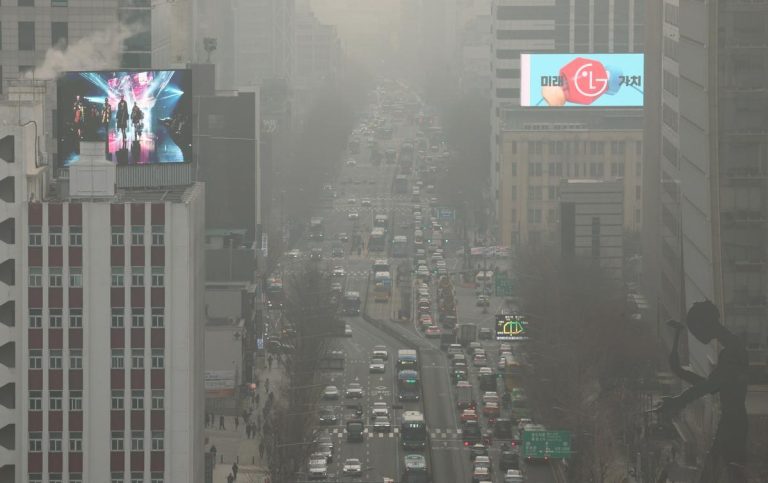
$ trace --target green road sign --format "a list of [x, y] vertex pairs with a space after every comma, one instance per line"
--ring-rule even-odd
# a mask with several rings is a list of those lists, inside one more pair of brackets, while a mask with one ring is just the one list
[[507, 297], [512, 296], [512, 280], [506, 277], [496, 275], [495, 280], [495, 296], [503, 296]]
[[571, 433], [568, 431], [523, 431], [523, 456], [535, 458], [568, 458], [571, 453]]

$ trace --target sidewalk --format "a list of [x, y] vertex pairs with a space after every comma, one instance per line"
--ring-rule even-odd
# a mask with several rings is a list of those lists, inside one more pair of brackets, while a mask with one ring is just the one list
[[[215, 445], [217, 451], [216, 462], [213, 473], [213, 483], [227, 483], [227, 477], [232, 471], [233, 462], [237, 462], [239, 469], [236, 481], [242, 483], [267, 483], [268, 465], [266, 459], [266, 452], [262, 459], [259, 455], [259, 445], [262, 439], [262, 431], [256, 431], [256, 435], [251, 439], [247, 439], [246, 426], [241, 415], [239, 419], [239, 427], [235, 429], [235, 418], [231, 416], [224, 416], [224, 430], [219, 430], [220, 415], [215, 413], [213, 426], [206, 427], [203, 433], [208, 443], [204, 446], [206, 453], [210, 451], [211, 446]], [[269, 389], [277, 395], [276, 387], [280, 385], [284, 379], [284, 367], [274, 362], [271, 369], [265, 367], [259, 373], [259, 383], [258, 390], [260, 402], [258, 405], [252, 403], [252, 398], [248, 397], [241, 400], [240, 407], [246, 410], [250, 410], [251, 422], [257, 422], [257, 415], [261, 415], [268, 396], [265, 384], [265, 380], [270, 379]], [[264, 421], [262, 416], [261, 423], [263, 429]]]

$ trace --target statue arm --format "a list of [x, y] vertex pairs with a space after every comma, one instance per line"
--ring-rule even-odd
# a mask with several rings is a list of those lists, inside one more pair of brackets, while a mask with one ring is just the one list
[[675, 329], [671, 352], [669, 357], [670, 371], [684, 381], [692, 385], [702, 384], [707, 379], [689, 370], [683, 368], [680, 363], [678, 351], [678, 347], [679, 339], [683, 329], [683, 325], [676, 321], [668, 321], [667, 324]]

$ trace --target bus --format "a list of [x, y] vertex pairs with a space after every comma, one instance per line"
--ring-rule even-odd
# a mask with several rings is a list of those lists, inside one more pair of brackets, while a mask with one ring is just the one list
[[324, 239], [323, 217], [312, 217], [310, 220], [309, 238], [312, 240], [320, 240]]
[[271, 277], [267, 280], [267, 284], [265, 292], [267, 300], [266, 300], [268, 308], [279, 308], [283, 306], [284, 297], [283, 284], [282, 279]]
[[388, 302], [390, 298], [392, 285], [390, 272], [375, 272], [374, 277], [374, 302]]
[[361, 304], [360, 293], [355, 291], [350, 291], [345, 293], [342, 303], [342, 310], [343, 314], [348, 315], [360, 315], [360, 310]]
[[428, 470], [428, 466], [425, 456], [418, 454], [409, 454], [404, 457], [404, 472], [401, 479], [401, 483], [430, 483], [432, 480]]
[[371, 231], [368, 246], [368, 251], [381, 252], [385, 251], [386, 245], [386, 233], [383, 228], [377, 227]]
[[397, 377], [398, 399], [401, 401], [420, 401], [420, 382], [419, 373], [415, 370], [400, 370]]
[[373, 226], [378, 227], [385, 229], [386, 230], [387, 229], [389, 224], [388, 221], [388, 216], [385, 214], [376, 214], [374, 218]]
[[414, 147], [412, 143], [408, 142], [403, 142], [400, 147], [398, 159], [400, 166], [404, 168], [409, 169], [412, 167], [414, 158]]
[[414, 246], [418, 248], [422, 247], [424, 243], [424, 240], [423, 231], [419, 229], [416, 229], [414, 233]]
[[397, 366], [396, 366], [398, 370], [414, 370], [414, 371], [418, 369], [418, 364], [417, 351], [412, 349], [398, 349]]
[[319, 367], [321, 370], [340, 371], [344, 371], [345, 359], [344, 352], [335, 350], [328, 352], [321, 357], [319, 363]]
[[408, 256], [408, 240], [406, 236], [399, 235], [393, 238], [392, 247], [392, 256], [400, 258]]
[[393, 187], [393, 191], [398, 194], [408, 194], [408, 180], [407, 176], [403, 175], [397, 175], [394, 180]]
[[373, 264], [372, 269], [374, 275], [379, 272], [390, 272], [390, 262], [386, 259], [376, 259]]
[[402, 414], [400, 430], [401, 442], [403, 448], [409, 450], [424, 450], [427, 445], [428, 433], [424, 416], [420, 411], [404, 411]]

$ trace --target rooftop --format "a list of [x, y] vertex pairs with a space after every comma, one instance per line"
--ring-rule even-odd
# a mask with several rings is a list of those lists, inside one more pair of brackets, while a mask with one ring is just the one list
[[69, 179], [60, 178], [51, 183], [43, 201], [51, 203], [62, 202], [103, 202], [107, 203], [156, 202], [186, 203], [192, 199], [194, 195], [201, 190], [201, 183], [163, 188], [125, 189], [116, 189], [114, 196], [89, 198], [69, 197]]

